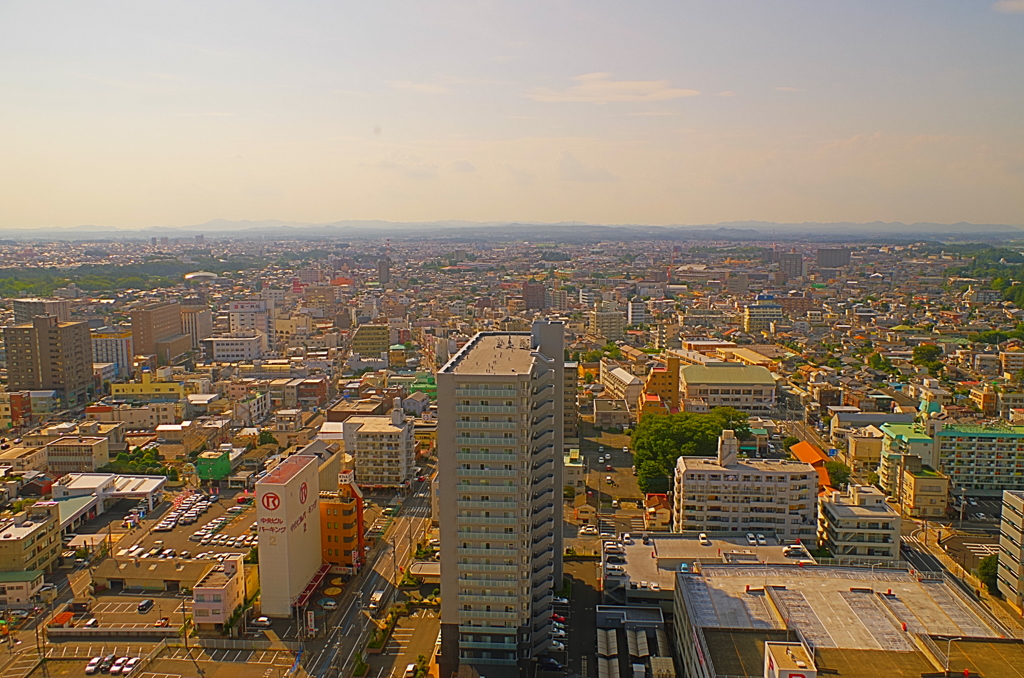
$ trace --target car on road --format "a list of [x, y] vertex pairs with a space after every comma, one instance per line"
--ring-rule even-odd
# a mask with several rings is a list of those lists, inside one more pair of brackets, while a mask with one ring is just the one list
[[627, 561], [625, 557], [621, 555], [611, 554], [606, 555], [606, 562], [613, 563], [625, 564]]
[[140, 613], [144, 613], [148, 611], [154, 607], [155, 601], [152, 599], [145, 599], [139, 603], [138, 602], [137, 611]]
[[134, 657], [129, 659], [122, 669], [121, 675], [127, 675], [133, 671], [138, 665], [141, 661], [141, 657]]
[[426, 481], [426, 477], [422, 475], [421, 475], [417, 477], [417, 481], [420, 482], [424, 482]]
[[550, 644], [551, 648], [557, 651], [565, 651], [565, 645], [561, 642], [554, 640], [552, 640]]
[[539, 658], [539, 666], [542, 670], [549, 671], [563, 671], [566, 667], [551, 657], [545, 657]]
[[120, 675], [125, 665], [128, 661], [129, 657], [125, 656], [117, 659], [111, 667], [109, 671], [111, 675]]
[[332, 600], [326, 600], [322, 602], [321, 607], [325, 610], [335, 610], [338, 606], [336, 601]]
[[605, 482], [607, 483], [605, 484], [613, 485], [614, 483], [612, 476], [606, 476]]
[[550, 617], [551, 620], [554, 621], [561, 623], [565, 623], [566, 619], [562, 616], [557, 614], [552, 614]]
[[85, 673], [89, 675], [95, 674], [99, 669], [100, 665], [104, 658], [99, 656], [90, 659], [85, 668]]
[[679, 566], [679, 572], [682, 573], [688, 573], [690, 572], [690, 568], [688, 563], [684, 562], [682, 562]]
[[756, 534], [756, 541], [759, 546], [767, 546], [768, 543], [765, 535], [758, 533], [760, 534]]
[[86, 621], [84, 625], [83, 624], [84, 628], [97, 628], [99, 623], [97, 618], [93, 617]]
[[620, 505], [618, 499], [613, 499], [612, 502], [612, 508], [619, 508]]
[[603, 453], [604, 451], [604, 447], [605, 446], [601, 445], [599, 447], [599, 452]]
[[584, 535], [594, 535], [598, 534], [598, 530], [596, 526], [590, 525], [584, 525], [579, 528], [579, 534]]
[[755, 546], [757, 545], [757, 541], [755, 535], [752, 533], [746, 533], [746, 540], [748, 545]]
[[623, 453], [629, 454], [629, 450], [628, 446], [624, 446], [622, 449]]
[[610, 472], [614, 470], [612, 465], [608, 464], [605, 468], [606, 472]]
[[270, 628], [272, 624], [271, 618], [265, 616], [261, 616], [254, 620], [250, 625], [257, 628]]
[[554, 638], [566, 638], [566, 633], [564, 629], [555, 628], [550, 631], [551, 636]]
[[623, 544], [628, 545], [632, 545], [634, 542], [630, 534], [631, 533], [623, 533], [621, 536], [621, 540]]
[[553, 597], [553, 603], [557, 605], [568, 605], [569, 603], [568, 599], [558, 596]]
[[978, 501], [973, 497], [969, 497], [968, 500], [969, 505], [973, 506], [977, 506], [978, 505]]
[[706, 533], [700, 533], [698, 538], [700, 545], [705, 546], [710, 546], [711, 542]]
[[407, 665], [403, 678], [414, 678], [416, 674], [416, 664], [411, 663]]

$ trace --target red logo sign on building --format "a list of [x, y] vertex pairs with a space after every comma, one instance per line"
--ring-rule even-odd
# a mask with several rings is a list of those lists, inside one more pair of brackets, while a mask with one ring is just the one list
[[303, 482], [300, 486], [299, 491], [299, 495], [300, 503], [305, 504], [307, 500], [308, 496], [308, 488], [307, 483]]
[[268, 492], [263, 495], [261, 501], [264, 508], [271, 511], [278, 509], [280, 505], [280, 498], [276, 493]]

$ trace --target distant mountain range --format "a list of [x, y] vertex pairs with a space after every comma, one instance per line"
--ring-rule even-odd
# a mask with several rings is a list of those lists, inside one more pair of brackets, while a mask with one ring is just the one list
[[317, 239], [321, 238], [374, 239], [389, 237], [400, 240], [419, 238], [448, 239], [454, 242], [489, 241], [522, 241], [584, 243], [646, 239], [721, 241], [771, 241], [858, 242], [914, 242], [923, 240], [1000, 242], [1024, 240], [1024, 227], [1004, 224], [975, 224], [963, 222], [953, 224], [884, 222], [778, 223], [759, 221], [726, 222], [714, 224], [657, 226], [638, 224], [614, 224], [437, 221], [431, 222], [397, 222], [366, 220], [349, 220], [326, 223], [291, 222], [278, 220], [238, 221], [216, 219], [205, 223], [183, 227], [154, 226], [137, 229], [122, 229], [90, 225], [62, 228], [0, 229], [0, 238], [17, 241], [56, 240], [88, 241], [142, 239], [153, 237], [190, 237], [200, 234], [210, 237], [265, 239]]

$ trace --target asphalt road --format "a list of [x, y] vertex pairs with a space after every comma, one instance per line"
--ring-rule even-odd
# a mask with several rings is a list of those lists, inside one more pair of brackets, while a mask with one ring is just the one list
[[418, 541], [422, 540], [430, 524], [430, 498], [419, 494], [429, 488], [429, 482], [413, 483], [413, 490], [403, 503], [403, 507], [387, 535], [387, 540], [371, 551], [369, 563], [350, 584], [339, 602], [339, 610], [328, 619], [328, 635], [324, 638], [306, 643], [306, 650], [312, 658], [306, 665], [309, 673], [314, 676], [326, 676], [333, 666], [343, 669], [348, 667], [357, 648], [361, 647], [373, 626], [368, 617], [363, 613], [374, 591], [383, 590], [385, 595], [379, 610], [387, 609], [397, 590], [394, 585], [397, 569], [408, 565], [411, 561]]

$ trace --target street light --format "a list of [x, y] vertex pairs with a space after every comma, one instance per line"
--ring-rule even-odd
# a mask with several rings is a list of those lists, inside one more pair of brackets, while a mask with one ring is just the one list
[[945, 665], [944, 672], [948, 674], [949, 670], [950, 655], [951, 649], [951, 643], [955, 641], [959, 641], [963, 639], [960, 636], [955, 638], [949, 638], [947, 641], [947, 651], [945, 661]]

